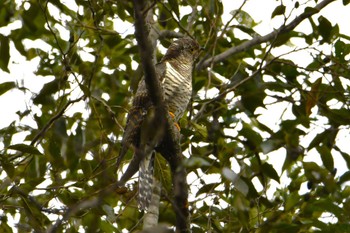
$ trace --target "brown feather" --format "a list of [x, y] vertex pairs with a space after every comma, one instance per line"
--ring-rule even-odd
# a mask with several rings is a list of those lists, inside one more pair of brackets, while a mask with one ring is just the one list
[[[156, 66], [156, 72], [163, 88], [166, 103], [170, 112], [174, 113], [176, 121], [180, 119], [185, 111], [191, 96], [192, 88], [192, 71], [194, 60], [198, 54], [199, 48], [198, 43], [190, 38], [181, 38], [171, 44], [168, 49], [166, 54]], [[122, 144], [117, 163], [117, 169], [130, 146], [138, 149], [140, 145], [142, 124], [146, 121], [147, 114], [153, 106], [153, 104], [148, 94], [144, 78], [142, 78], [140, 82], [134, 98], [129, 112], [123, 137]], [[139, 185], [139, 198], [141, 209], [147, 209], [152, 190], [153, 172], [153, 153], [145, 156], [144, 161], [140, 161], [141, 165]], [[144, 166], [146, 160], [151, 162]]]

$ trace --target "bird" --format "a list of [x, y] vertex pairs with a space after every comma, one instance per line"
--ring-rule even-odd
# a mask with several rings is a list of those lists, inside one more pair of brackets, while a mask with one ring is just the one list
[[[173, 119], [175, 124], [183, 115], [189, 103], [192, 93], [192, 71], [194, 63], [199, 54], [200, 48], [199, 44], [193, 39], [189, 37], [184, 37], [178, 39], [171, 43], [162, 59], [155, 66], [156, 74], [159, 80], [164, 93], [164, 100], [168, 108], [169, 113]], [[147, 122], [147, 116], [151, 113], [154, 106], [149, 96], [144, 78], [142, 78], [139, 83], [138, 87], [132, 102], [132, 105], [128, 113], [119, 155], [117, 162], [117, 169], [126, 153], [130, 148], [134, 148], [134, 158], [136, 155], [135, 150], [140, 147], [142, 131], [144, 129], [143, 125]], [[140, 160], [139, 164], [130, 162], [129, 166], [138, 166], [139, 174], [138, 204], [141, 210], [147, 210], [151, 200], [154, 175], [154, 162], [155, 150], [147, 154]], [[148, 129], [146, 133], [151, 132]]]

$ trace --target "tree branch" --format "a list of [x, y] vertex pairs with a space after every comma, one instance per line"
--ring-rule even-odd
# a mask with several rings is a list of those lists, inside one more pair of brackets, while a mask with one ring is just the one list
[[209, 58], [204, 61], [199, 63], [196, 68], [198, 70], [203, 69], [210, 66], [210, 64], [220, 62], [235, 54], [239, 53], [257, 45], [272, 40], [282, 34], [287, 33], [291, 31], [304, 20], [319, 12], [322, 9], [330, 3], [336, 0], [324, 0], [318, 4], [311, 10], [306, 11], [294, 19], [293, 21], [286, 25], [282, 25], [281, 27], [274, 31], [264, 36], [258, 36], [235, 47], [233, 47], [213, 57]]
[[189, 216], [187, 199], [188, 195], [186, 176], [186, 172], [182, 164], [182, 154], [179, 142], [179, 132], [173, 128], [175, 128], [167, 112], [167, 106], [164, 102], [164, 94], [158, 79], [152, 57], [153, 49], [149, 40], [146, 24], [144, 18], [145, 1], [138, 0], [134, 0], [135, 20], [135, 36], [140, 49], [140, 55], [143, 68], [145, 81], [149, 96], [155, 107], [155, 118], [157, 123], [155, 131], [164, 130], [164, 138], [157, 151], [161, 153], [163, 157], [165, 157], [169, 163], [171, 168], [173, 179], [173, 184], [175, 200], [174, 210], [176, 214], [176, 226], [177, 232], [189, 232], [189, 225], [188, 216]]

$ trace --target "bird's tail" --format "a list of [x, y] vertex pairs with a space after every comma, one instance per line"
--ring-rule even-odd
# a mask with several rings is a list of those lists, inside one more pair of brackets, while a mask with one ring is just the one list
[[154, 171], [154, 163], [155, 153], [153, 150], [153, 152], [145, 156], [145, 158], [140, 162], [139, 171], [139, 200], [138, 198], [139, 207], [143, 210], [148, 210], [148, 208], [152, 198], [153, 189]]

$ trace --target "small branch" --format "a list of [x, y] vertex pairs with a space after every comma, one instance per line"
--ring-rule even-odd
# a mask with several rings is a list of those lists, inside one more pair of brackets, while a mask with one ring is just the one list
[[274, 31], [264, 36], [260, 36], [256, 37], [237, 46], [229, 49], [224, 52], [217, 55], [213, 57], [209, 58], [197, 65], [196, 69], [199, 70], [208, 67], [213, 63], [217, 63], [222, 61], [235, 54], [239, 53], [255, 46], [274, 39], [280, 35], [291, 31], [304, 20], [319, 12], [322, 9], [330, 3], [336, 0], [324, 0], [318, 4], [311, 10], [303, 13], [294, 19], [293, 21], [286, 25], [282, 25], [281, 27]]
[[87, 209], [94, 208], [100, 205], [100, 197], [93, 197], [93, 198], [78, 202], [77, 204], [67, 210], [62, 218], [57, 220], [54, 225], [53, 225], [46, 231], [49, 233], [53, 233], [57, 232], [60, 227], [63, 223], [64, 222], [68, 220], [68, 219], [79, 211], [85, 210]]
[[39, 132], [34, 138], [29, 145], [34, 146], [40, 138], [44, 137], [44, 136], [47, 131], [55, 121], [61, 117], [69, 106], [74, 103], [79, 102], [87, 97], [84, 96], [84, 95], [74, 100], [72, 100], [68, 101], [65, 105], [56, 115], [51, 118], [48, 122]]
[[169, 8], [163, 1], [159, 1], [161, 5], [162, 4], [164, 8], [164, 9], [168, 11], [168, 12], [171, 16], [174, 21], [178, 26], [180, 30], [180, 31], [187, 32], [185, 33], [189, 36], [191, 36], [191, 35], [186, 28], [183, 27], [179, 21], [180, 20], [175, 19], [174, 14], [173, 16], [173, 11], [170, 9]]

